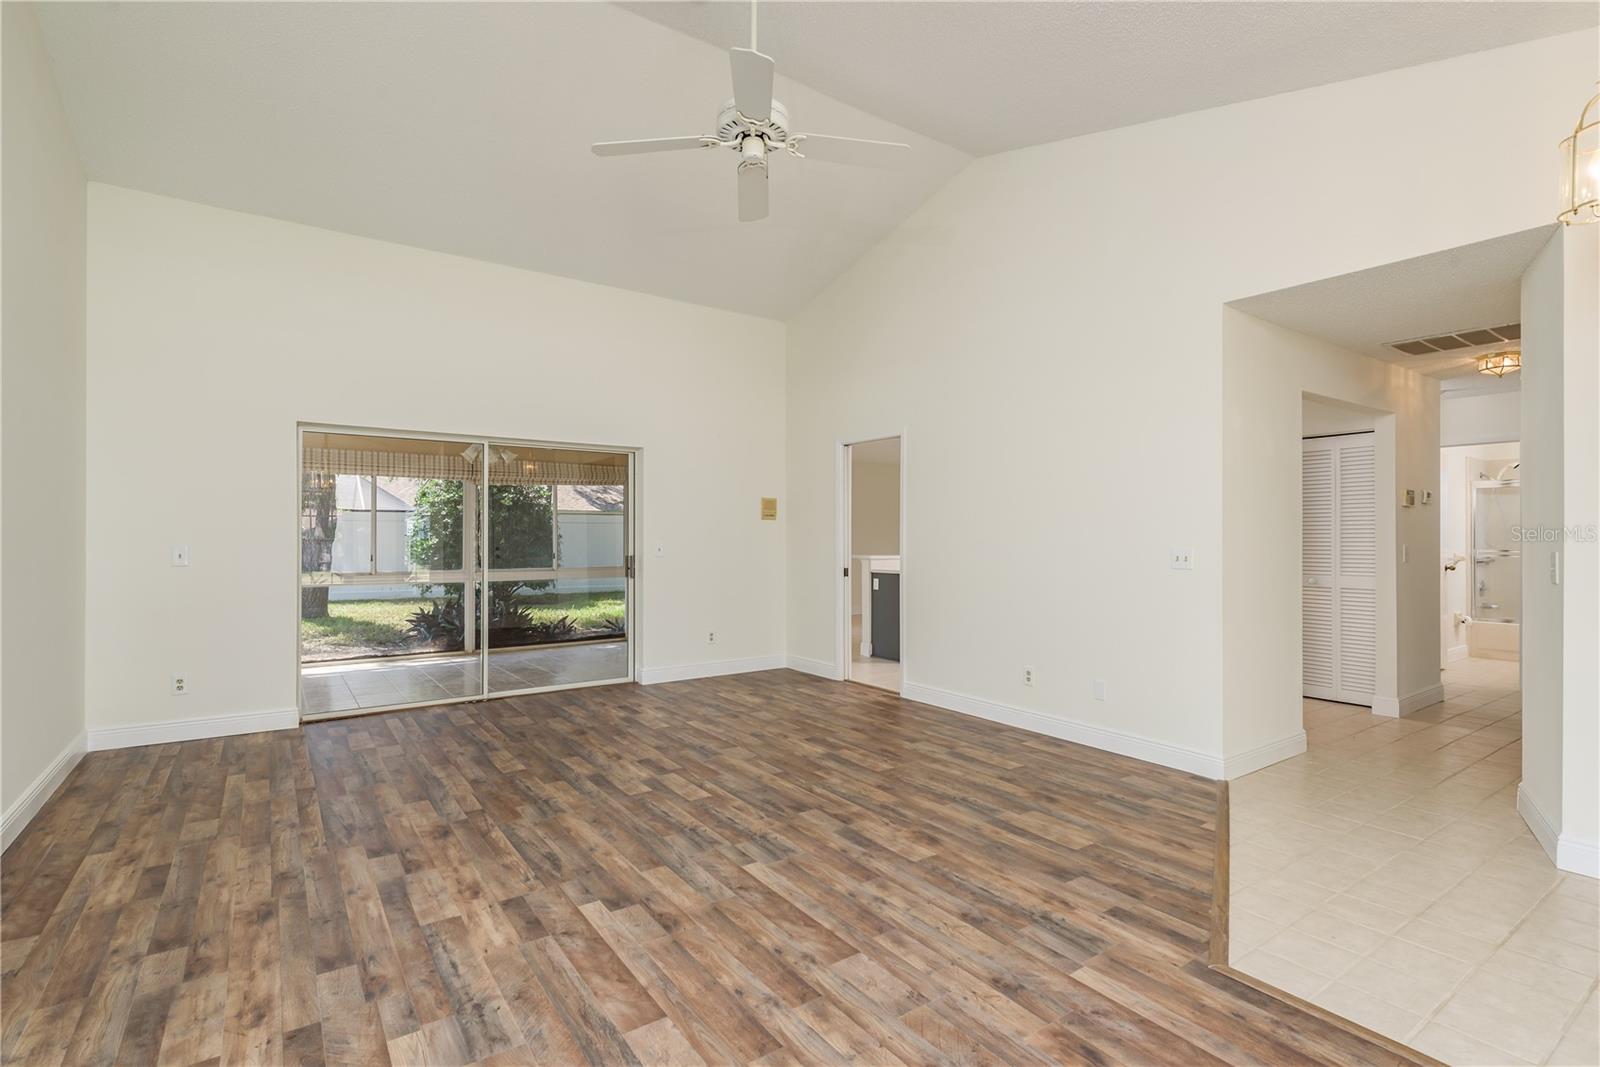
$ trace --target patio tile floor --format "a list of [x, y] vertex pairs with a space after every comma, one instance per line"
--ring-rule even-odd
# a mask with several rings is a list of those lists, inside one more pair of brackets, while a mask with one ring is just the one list
[[[481, 685], [476, 657], [340, 665], [336, 663], [309, 665], [302, 669], [303, 714], [316, 715], [445, 700], [480, 694]], [[489, 693], [565, 685], [625, 677], [627, 673], [627, 645], [625, 641], [491, 652], [489, 663]]]

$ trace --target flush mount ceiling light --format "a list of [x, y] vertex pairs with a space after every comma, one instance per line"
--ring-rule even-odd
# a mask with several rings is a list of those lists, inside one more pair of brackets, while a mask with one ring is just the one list
[[1563, 187], [1563, 209], [1557, 220], [1568, 225], [1600, 222], [1600, 93], [1588, 100], [1571, 135], [1561, 142], [1563, 161], [1562, 183]]
[[1509, 373], [1514, 373], [1520, 371], [1520, 351], [1510, 350], [1479, 356], [1477, 360], [1479, 373], [1502, 377]]

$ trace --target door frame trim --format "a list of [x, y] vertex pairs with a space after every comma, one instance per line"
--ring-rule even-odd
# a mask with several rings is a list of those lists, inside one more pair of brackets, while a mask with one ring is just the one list
[[[512, 436], [394, 429], [298, 420], [295, 424], [292, 521], [292, 576], [294, 583], [294, 658], [295, 704], [300, 724], [326, 720], [598, 686], [638, 682], [641, 643], [637, 631], [640, 562], [637, 547], [642, 447], [520, 438]], [[312, 714], [305, 713], [300, 640], [301, 538], [300, 522], [304, 437], [306, 433], [336, 433], [417, 440], [438, 440], [619, 454], [627, 455], [628, 479], [624, 495], [624, 557], [635, 556], [634, 574], [625, 577], [627, 668], [626, 677], [495, 692], [488, 692], [488, 650], [478, 651], [483, 691], [478, 694], [424, 702]], [[487, 522], [477, 530], [480, 550], [487, 560]], [[487, 615], [487, 596], [479, 600], [480, 618]]]
[[845, 577], [843, 571], [852, 565], [851, 552], [851, 450], [853, 446], [881, 440], [899, 439], [899, 546], [900, 568], [899, 596], [900, 606], [900, 685], [897, 692], [903, 695], [909, 682], [910, 668], [907, 617], [905, 608], [908, 536], [908, 433], [902, 428], [894, 431], [841, 438], [835, 442], [835, 510], [836, 518], [834, 564], [835, 608], [834, 612], [836, 676], [839, 681], [852, 681], [850, 586], [856, 576]]

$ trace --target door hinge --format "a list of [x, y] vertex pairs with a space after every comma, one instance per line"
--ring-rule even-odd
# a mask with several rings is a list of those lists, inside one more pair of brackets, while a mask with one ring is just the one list
[[850, 575], [850, 570], [848, 566], [843, 568], [843, 576], [847, 579]]
[[627, 578], [631, 578], [635, 577], [635, 558], [631, 553], [625, 557], [625, 574]]

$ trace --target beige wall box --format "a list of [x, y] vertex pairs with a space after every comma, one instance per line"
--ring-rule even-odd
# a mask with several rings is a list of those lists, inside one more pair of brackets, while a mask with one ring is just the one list
[[777, 517], [778, 503], [777, 498], [767, 497], [762, 497], [760, 507], [761, 520], [771, 520], [775, 521]]

